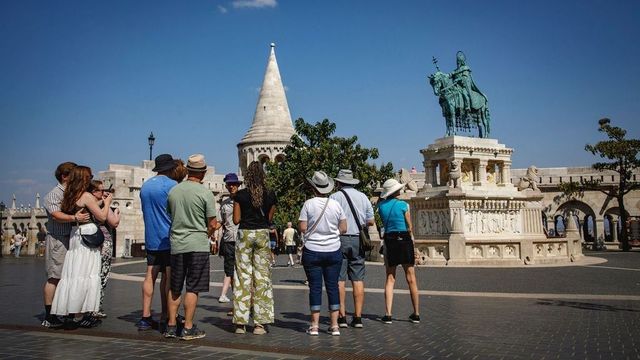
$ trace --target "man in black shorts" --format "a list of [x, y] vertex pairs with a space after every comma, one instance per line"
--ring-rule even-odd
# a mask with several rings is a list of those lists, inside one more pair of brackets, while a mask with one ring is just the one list
[[[200, 154], [190, 155], [186, 166], [188, 173], [186, 181], [177, 185], [170, 191], [168, 199], [168, 210], [172, 223], [170, 234], [171, 248], [171, 276], [169, 296], [169, 316], [167, 330], [164, 337], [179, 337], [184, 340], [190, 340], [205, 337], [205, 332], [197, 327], [193, 322], [195, 312], [200, 292], [209, 292], [209, 239], [212, 235], [217, 224], [216, 218], [215, 199], [213, 193], [201, 184], [207, 169], [204, 156]], [[176, 320], [177, 312], [181, 302], [181, 294], [186, 279], [186, 292], [184, 298], [185, 321], [181, 336], [177, 333]]]
[[158, 325], [152, 318], [151, 307], [156, 279], [162, 272], [160, 287], [162, 310], [161, 321], [166, 321], [167, 313], [167, 299], [169, 288], [168, 279], [170, 275], [170, 251], [169, 230], [171, 226], [171, 221], [166, 208], [169, 191], [178, 183], [169, 176], [177, 165], [170, 154], [161, 154], [155, 158], [155, 166], [152, 170], [159, 174], [147, 180], [142, 186], [140, 196], [145, 226], [145, 247], [147, 255], [147, 268], [142, 287], [142, 317], [136, 325], [139, 331], [150, 330]]

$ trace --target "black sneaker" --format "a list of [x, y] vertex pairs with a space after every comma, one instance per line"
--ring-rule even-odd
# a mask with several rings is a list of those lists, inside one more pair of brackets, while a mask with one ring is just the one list
[[182, 337], [181, 335], [180, 339], [185, 340], [192, 340], [202, 338], [204, 338], [206, 335], [204, 331], [200, 329], [198, 329], [195, 323], [191, 329], [184, 328], [182, 332]]
[[363, 328], [362, 318], [360, 317], [356, 317], [354, 316], [350, 325], [355, 328]]
[[145, 331], [150, 330], [154, 328], [158, 328], [158, 324], [153, 319], [149, 318], [141, 318], [136, 324], [137, 327], [139, 331]]
[[341, 328], [347, 328], [348, 326], [346, 316], [339, 316], [338, 319], [338, 326]]
[[164, 337], [167, 338], [176, 338], [178, 337], [177, 330], [177, 326], [171, 326], [167, 325], [166, 330], [164, 333]]
[[420, 323], [420, 316], [414, 313], [409, 316], [409, 320], [413, 323], [416, 324]]
[[102, 322], [101, 320], [89, 315], [85, 315], [80, 321], [76, 321], [78, 322], [78, 326], [84, 328], [92, 328], [100, 325]]
[[52, 329], [58, 329], [63, 327], [64, 326], [64, 322], [60, 320], [57, 316], [53, 315], [51, 315], [42, 321], [41, 325], [44, 327]]
[[392, 322], [392, 317], [390, 315], [386, 315], [381, 318], [381, 321], [386, 324], [391, 324]]

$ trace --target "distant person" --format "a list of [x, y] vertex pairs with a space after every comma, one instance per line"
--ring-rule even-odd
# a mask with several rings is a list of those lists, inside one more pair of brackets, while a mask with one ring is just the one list
[[168, 312], [167, 307], [167, 299], [169, 290], [170, 266], [170, 246], [169, 233], [171, 225], [171, 220], [167, 211], [167, 201], [170, 190], [178, 183], [170, 177], [175, 175], [176, 169], [180, 164], [169, 154], [160, 154], [155, 159], [155, 165], [152, 170], [158, 174], [144, 182], [140, 191], [140, 197], [145, 229], [145, 244], [147, 265], [144, 280], [142, 284], [142, 317], [136, 324], [139, 331], [145, 331], [159, 326], [152, 318], [151, 307], [157, 275], [162, 272], [160, 285], [161, 311], [161, 322], [167, 321]]
[[229, 288], [232, 287], [232, 280], [234, 275], [235, 265], [235, 251], [238, 226], [233, 221], [233, 215], [234, 199], [242, 182], [238, 178], [237, 174], [233, 173], [227, 173], [224, 178], [225, 186], [230, 195], [223, 199], [220, 206], [220, 220], [218, 223], [218, 228], [222, 227], [222, 236], [220, 242], [219, 253], [223, 260], [224, 277], [221, 294], [217, 300], [221, 303], [227, 303], [231, 301], [226, 295]]
[[276, 195], [265, 186], [265, 176], [261, 162], [253, 161], [249, 165], [244, 178], [245, 188], [237, 192], [234, 202], [233, 222], [239, 225], [238, 237], [236, 241], [236, 260], [234, 276], [234, 311], [233, 322], [236, 326], [235, 334], [244, 334], [251, 315], [251, 308], [253, 308], [254, 334], [262, 335], [267, 333], [266, 325], [274, 322], [274, 307], [270, 265], [270, 248], [269, 227], [276, 209]]
[[13, 235], [12, 239], [14, 248], [14, 254], [15, 258], [19, 258], [20, 256], [21, 249], [26, 240], [24, 236], [23, 236], [21, 232], [17, 232], [17, 233]]
[[286, 252], [288, 256], [289, 260], [287, 264], [288, 266], [293, 267], [295, 264], [293, 257], [293, 255], [297, 253], [295, 238], [296, 236], [296, 230], [292, 228], [292, 223], [288, 222], [287, 227], [283, 232], [283, 236]]
[[[348, 327], [346, 316], [346, 283], [347, 277], [351, 282], [353, 291], [354, 311], [351, 326], [355, 328], [363, 328], [362, 313], [364, 303], [365, 251], [360, 246], [359, 229], [374, 225], [374, 217], [373, 208], [369, 199], [365, 194], [352, 187], [360, 183], [358, 179], [354, 178], [351, 170], [341, 169], [335, 179], [338, 190], [329, 197], [335, 200], [341, 205], [347, 219], [347, 232], [340, 236], [342, 254], [343, 258], [339, 277], [340, 305], [340, 314], [338, 320], [339, 326], [344, 328]], [[350, 205], [349, 200], [353, 207], [353, 212]]]
[[43, 257], [45, 253], [46, 239], [46, 230], [42, 227], [41, 227], [36, 236], [37, 236], [38, 257]]
[[275, 225], [272, 224], [269, 228], [269, 235], [271, 254], [271, 266], [274, 267], [277, 265], [277, 257], [279, 254], [279, 240], [278, 231]]
[[347, 229], [346, 217], [339, 203], [326, 196], [333, 190], [334, 182], [324, 171], [316, 171], [311, 178], [307, 179], [314, 192], [314, 197], [306, 201], [301, 210], [299, 218], [299, 228], [305, 239], [302, 261], [309, 285], [310, 325], [306, 333], [316, 337], [319, 333], [319, 324], [322, 301], [322, 294], [323, 280], [327, 295], [330, 318], [330, 326], [327, 332], [333, 336], [340, 336], [338, 321], [340, 305], [338, 285], [338, 280], [343, 257], [341, 249], [340, 234], [344, 234]]
[[80, 327], [90, 328], [99, 325], [101, 321], [91, 315], [99, 310], [101, 287], [100, 281], [101, 259], [100, 249], [96, 247], [89, 247], [83, 242], [82, 235], [90, 235], [100, 231], [98, 224], [107, 220], [109, 209], [112, 199], [111, 193], [107, 194], [103, 200], [103, 207], [98, 201], [88, 190], [93, 176], [89, 167], [83, 166], [76, 166], [70, 172], [61, 206], [61, 210], [68, 214], [74, 214], [81, 209], [90, 215], [89, 221], [85, 223], [77, 223], [72, 227], [68, 250], [63, 265], [61, 278], [55, 293], [51, 310], [52, 314], [63, 315], [75, 314], [74, 321]]
[[[191, 340], [206, 337], [205, 332], [197, 327], [194, 321], [194, 317], [200, 293], [209, 292], [210, 256], [209, 239], [213, 234], [217, 225], [215, 199], [212, 191], [204, 187], [201, 183], [207, 171], [205, 157], [201, 154], [194, 154], [189, 157], [186, 167], [188, 171], [187, 179], [171, 189], [168, 199], [168, 210], [171, 220], [170, 240], [171, 244], [171, 283], [168, 302], [169, 315], [165, 337], [179, 337], [183, 340]], [[179, 335], [177, 331], [177, 312], [182, 301], [185, 313], [184, 327]], [[185, 286], [184, 302], [182, 300], [182, 290]]]
[[[109, 209], [106, 221], [100, 224], [99, 227], [103, 233], [105, 238], [101, 248], [101, 270], [100, 274], [101, 290], [99, 306], [99, 310], [93, 314], [94, 317], [99, 318], [104, 318], [107, 316], [104, 310], [104, 298], [108, 279], [110, 274], [113, 248], [113, 242], [111, 233], [112, 229], [116, 229], [118, 227], [120, 220], [120, 210], [109, 208]], [[104, 200], [107, 196], [109, 192], [104, 189], [104, 183], [100, 180], [92, 180], [91, 183], [89, 192], [93, 195], [101, 206], [102, 208], [104, 205]]]
[[397, 266], [401, 265], [404, 270], [410, 293], [414, 312], [408, 317], [412, 323], [420, 323], [419, 308], [419, 296], [415, 272], [415, 254], [411, 219], [409, 211], [409, 205], [404, 201], [397, 199], [400, 191], [404, 186], [394, 179], [388, 179], [383, 185], [383, 191], [380, 196], [382, 200], [378, 206], [384, 227], [384, 257], [386, 272], [385, 293], [385, 314], [382, 318], [382, 323], [392, 324], [392, 315], [393, 293]]
[[73, 215], [64, 213], [61, 209], [61, 205], [71, 170], [77, 166], [74, 162], [65, 162], [58, 165], [55, 171], [55, 177], [58, 183], [44, 198], [44, 207], [46, 211], [48, 220], [45, 225], [47, 230], [45, 245], [45, 263], [47, 275], [47, 280], [44, 285], [43, 290], [43, 295], [45, 311], [45, 317], [41, 325], [48, 328], [61, 328], [65, 323], [52, 313], [51, 313], [52, 301], [62, 274], [62, 269], [67, 251], [69, 247], [69, 240], [73, 223], [86, 223], [90, 218], [89, 213], [79, 210]]

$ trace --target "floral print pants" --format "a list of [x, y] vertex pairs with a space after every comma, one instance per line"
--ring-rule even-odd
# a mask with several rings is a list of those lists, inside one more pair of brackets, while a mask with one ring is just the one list
[[240, 325], [248, 324], [251, 313], [251, 308], [253, 305], [253, 318], [255, 323], [262, 324], [274, 323], [274, 304], [271, 278], [269, 233], [268, 229], [250, 230], [243, 229], [238, 232], [236, 243], [234, 282], [234, 308], [233, 323]]
[[113, 244], [111, 235], [105, 227], [101, 226], [100, 228], [102, 229], [105, 236], [105, 240], [102, 246], [101, 253], [101, 274], [100, 272], [101, 283], [100, 306], [99, 308], [100, 312], [104, 312], [103, 309], [103, 304], [107, 282], [108, 280], [111, 268], [112, 256]]

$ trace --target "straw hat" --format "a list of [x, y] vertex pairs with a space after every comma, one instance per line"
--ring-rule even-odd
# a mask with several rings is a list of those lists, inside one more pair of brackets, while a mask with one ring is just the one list
[[195, 172], [206, 172], [207, 170], [207, 166], [206, 164], [204, 155], [200, 154], [194, 154], [190, 156], [189, 155], [188, 161], [186, 166], [187, 170]]
[[334, 180], [327, 175], [324, 171], [315, 171], [312, 177], [307, 179], [312, 186], [321, 194], [328, 194], [333, 190], [334, 186]]
[[356, 179], [353, 177], [353, 173], [351, 170], [345, 169], [340, 169], [336, 178], [334, 179], [337, 181], [344, 184], [353, 185], [360, 183], [360, 180]]
[[405, 185], [400, 183], [395, 179], [387, 179], [382, 186], [383, 187], [383, 191], [380, 196], [382, 198], [387, 198], [388, 196], [393, 194], [399, 190], [401, 190]]

